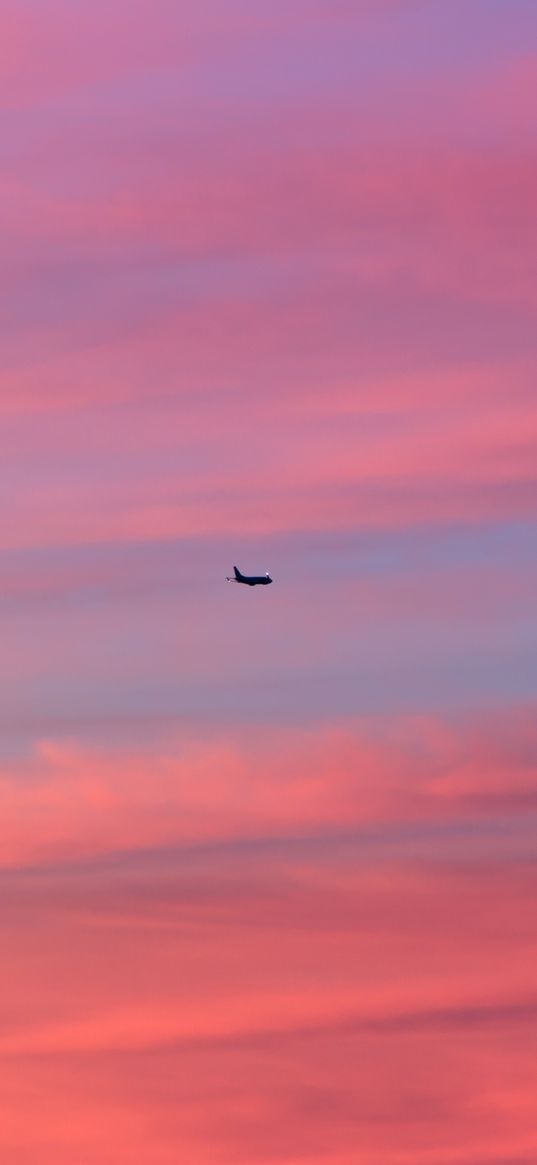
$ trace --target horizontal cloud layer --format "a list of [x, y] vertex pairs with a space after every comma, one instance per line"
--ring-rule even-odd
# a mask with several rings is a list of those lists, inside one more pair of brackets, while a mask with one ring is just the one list
[[349, 829], [372, 824], [393, 827], [396, 823], [443, 822], [474, 814], [489, 814], [537, 807], [537, 740], [533, 707], [510, 716], [458, 728], [431, 718], [356, 725], [343, 723], [302, 732], [276, 729], [230, 731], [206, 744], [193, 740], [169, 740], [166, 749], [147, 754], [91, 751], [69, 742], [40, 741], [33, 757], [4, 770], [0, 778], [0, 808], [3, 820], [2, 863], [6, 867], [154, 846], [250, 838], [343, 833]]

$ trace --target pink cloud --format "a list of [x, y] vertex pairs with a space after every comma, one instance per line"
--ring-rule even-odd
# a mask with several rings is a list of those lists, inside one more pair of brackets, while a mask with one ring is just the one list
[[[154, 756], [94, 751], [66, 741], [43, 741], [30, 762], [3, 774], [0, 798], [4, 840], [11, 837], [13, 864], [42, 862], [40, 870], [4, 871], [3, 912], [4, 955], [0, 969], [0, 1081], [6, 1112], [0, 1131], [1, 1151], [27, 1162], [38, 1153], [43, 1164], [111, 1165], [114, 1156], [130, 1165], [171, 1165], [179, 1145], [194, 1165], [210, 1165], [215, 1159], [259, 1165], [267, 1160], [347, 1165], [358, 1144], [367, 1165], [497, 1165], [502, 1158], [531, 1164], [535, 1148], [533, 1031], [535, 1024], [535, 869], [522, 855], [518, 833], [481, 838], [481, 826], [497, 811], [500, 782], [514, 809], [535, 765], [535, 714], [530, 707], [456, 724], [428, 717], [336, 725], [326, 731], [229, 732], [211, 745], [171, 741]], [[267, 847], [270, 836], [339, 832], [376, 822], [374, 844]], [[143, 861], [140, 851], [122, 864], [117, 850], [221, 838], [230, 841], [251, 837], [251, 848], [222, 847]], [[389, 842], [389, 831], [416, 821], [462, 826], [470, 809], [473, 830], [422, 844], [413, 830], [401, 849]], [[480, 823], [467, 797], [469, 783], [480, 792]], [[116, 848], [114, 862], [94, 859], [107, 848]], [[80, 867], [60, 859], [94, 858]], [[32, 1095], [34, 1119], [29, 1127], [26, 1113]]]
[[[273, 857], [252, 863], [247, 875], [221, 854], [206, 856], [201, 866], [119, 876], [55, 875], [36, 899], [36, 881], [19, 885], [0, 976], [11, 1001], [0, 1044], [0, 1078], [7, 1107], [0, 1143], [20, 1154], [36, 1152], [37, 1133], [43, 1164], [83, 1157], [90, 1165], [108, 1163], [116, 1152], [131, 1165], [141, 1165], [150, 1150], [157, 1165], [169, 1165], [179, 1143], [196, 1165], [222, 1160], [345, 1163], [359, 1142], [367, 1165], [482, 1163], [492, 1165], [502, 1158], [530, 1161], [535, 1144], [534, 1109], [535, 1064], [530, 1041], [537, 1017], [532, 969], [535, 961], [534, 872], [517, 861], [429, 862], [387, 861], [357, 852], [352, 861]], [[25, 1102], [35, 1091], [37, 1108], [30, 1128], [23, 1118]]]
[[[327, 532], [327, 539], [280, 539], [281, 546], [338, 546], [337, 532], [431, 526], [424, 572], [401, 538], [368, 540], [396, 561], [368, 571], [322, 570], [296, 605], [282, 586], [256, 645], [269, 690], [279, 666], [287, 684], [334, 681], [336, 707], [346, 664], [367, 648], [379, 683], [389, 650], [428, 655], [430, 628], [444, 660], [485, 671], [490, 639], [509, 653], [531, 626], [536, 580], [529, 549], [498, 566], [501, 544], [520, 546], [513, 532], [496, 531], [491, 568], [487, 542], [448, 541], [447, 525], [532, 521], [536, 502], [535, 247], [534, 60], [515, 51], [526, 16], [509, 13], [504, 45], [494, 15], [481, 44], [478, 13], [453, 22], [450, 44], [440, 43], [453, 9], [419, 0], [293, 0], [270, 9], [243, 3], [60, 0], [7, 0], [0, 13], [0, 90], [6, 117], [0, 202], [3, 230], [2, 496], [0, 548], [41, 548], [37, 554], [4, 554], [0, 582], [5, 738], [0, 766], [2, 957], [0, 961], [0, 1160], [8, 1165], [395, 1165], [533, 1165], [537, 1157], [535, 1028], [536, 888], [531, 831], [537, 800], [535, 703], [478, 716], [390, 716], [298, 726], [277, 724], [269, 707], [265, 728], [213, 721], [215, 679], [250, 680], [253, 647], [244, 622], [237, 636], [194, 590], [181, 560], [146, 544], [190, 537], [201, 560], [229, 535], [252, 546], [266, 535]], [[191, 682], [202, 704], [201, 728], [182, 731], [163, 711]], [[68, 733], [110, 704], [99, 747]], [[258, 598], [226, 586], [222, 602]], [[36, 719], [49, 727], [22, 753]], [[114, 709], [125, 716], [114, 748]], [[177, 619], [176, 579], [186, 599]]]
[[[4, 462], [20, 480], [0, 521], [0, 542], [4, 547], [155, 539], [207, 534], [387, 527], [426, 522], [475, 521], [529, 516], [535, 507], [534, 450], [537, 437], [537, 418], [531, 395], [531, 366], [522, 360], [493, 368], [464, 366], [427, 374], [334, 378], [330, 398], [301, 380], [290, 395], [277, 392], [253, 396], [245, 390], [198, 393], [185, 381], [177, 394], [166, 394], [149, 404], [135, 369], [154, 362], [167, 380], [180, 358], [168, 329], [155, 340], [139, 340], [124, 345], [116, 359], [118, 379], [109, 379], [114, 364], [108, 349], [11, 378], [3, 409], [8, 433]], [[21, 456], [40, 462], [39, 477], [21, 474]], [[182, 354], [186, 366], [196, 366], [196, 342]], [[80, 387], [74, 399], [69, 395], [70, 370]], [[218, 324], [213, 335], [217, 352], [222, 335]], [[105, 472], [94, 473], [94, 459], [99, 458]], [[250, 343], [257, 324], [251, 317]], [[248, 371], [243, 352], [241, 377]], [[50, 416], [45, 428], [39, 418]]]
[[238, 21], [232, 10], [220, 15], [213, 5], [199, 4], [196, 20], [168, 0], [159, 0], [155, 6], [144, 0], [128, 3], [118, 0], [113, 9], [101, 3], [92, 4], [80, 3], [75, 10], [66, 0], [47, 0], [46, 6], [33, 4], [27, 12], [16, 0], [5, 0], [0, 17], [0, 84], [4, 97], [4, 107], [20, 109], [41, 108], [48, 102], [97, 93], [104, 87], [150, 75], [160, 68], [185, 69], [195, 61], [215, 53], [216, 45], [232, 47], [240, 35], [256, 30], [260, 23], [253, 13], [243, 12]]
[[[409, 136], [404, 144], [363, 142], [358, 120], [340, 134], [341, 110], [336, 108], [321, 120], [315, 150], [307, 142], [311, 111], [292, 113], [282, 136], [277, 119], [268, 120], [262, 141], [246, 128], [243, 135], [221, 141], [188, 138], [179, 153], [172, 137], [155, 144], [153, 123], [145, 125], [142, 138], [117, 142], [105, 132], [83, 148], [92, 158], [92, 171], [79, 190], [69, 195], [49, 191], [34, 175], [17, 170], [3, 181], [2, 196], [11, 239], [5, 270], [13, 280], [8, 261], [31, 249], [34, 261], [75, 248], [78, 259], [99, 255], [115, 262], [135, 258], [140, 245], [175, 257], [177, 261], [260, 257], [274, 261], [308, 254], [318, 263], [326, 255], [333, 269], [348, 272], [361, 282], [391, 286], [398, 283], [467, 295], [488, 302], [511, 302], [535, 310], [534, 252], [530, 242], [537, 176], [534, 154], [522, 144], [506, 154], [493, 149], [471, 150]], [[60, 137], [52, 148], [59, 162], [76, 143]]]
[[502, 137], [503, 142], [526, 139], [529, 143], [533, 142], [535, 126], [535, 107], [537, 100], [537, 55], [530, 47], [529, 51], [523, 52], [515, 58], [484, 71], [483, 75], [467, 85], [462, 96], [465, 103], [471, 102], [472, 107], [483, 119], [487, 117], [494, 126], [497, 137]]
[[477, 809], [487, 814], [536, 801], [535, 733], [527, 716], [518, 719], [520, 737], [514, 744], [502, 726], [450, 732], [433, 720], [403, 738], [397, 726], [380, 737], [357, 726], [341, 726], [304, 734], [273, 730], [270, 738], [243, 742], [229, 734], [207, 746], [192, 741], [183, 746], [172, 740], [166, 752], [150, 755], [93, 752], [68, 743], [43, 742], [31, 762], [1, 775], [0, 802], [3, 822], [2, 863], [7, 866], [184, 842], [300, 834], [331, 833], [372, 823], [451, 820]]

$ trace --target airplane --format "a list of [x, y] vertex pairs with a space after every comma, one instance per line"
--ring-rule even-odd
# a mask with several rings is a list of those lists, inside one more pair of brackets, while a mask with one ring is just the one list
[[263, 576], [244, 576], [235, 565], [234, 568], [234, 576], [226, 576], [227, 581], [234, 581], [251, 586], [260, 585], [268, 585], [273, 581], [268, 572]]

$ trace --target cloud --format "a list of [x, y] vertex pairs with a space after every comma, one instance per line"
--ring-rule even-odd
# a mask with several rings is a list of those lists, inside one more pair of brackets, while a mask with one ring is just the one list
[[150, 1148], [159, 1165], [169, 1165], [180, 1142], [196, 1165], [208, 1165], [217, 1143], [221, 1160], [345, 1162], [359, 1138], [366, 1160], [374, 1163], [483, 1161], [491, 1165], [502, 1154], [522, 1155], [531, 1148], [535, 1064], [529, 1037], [537, 1016], [533, 981], [535, 872], [518, 861], [516, 837], [511, 854], [502, 856], [490, 844], [485, 865], [470, 841], [464, 862], [453, 851], [447, 861], [385, 858], [380, 851], [319, 849], [307, 860], [292, 849], [283, 855], [204, 853], [197, 865], [173, 856], [165, 865], [105, 864], [20, 875], [3, 880], [5, 954], [0, 974], [3, 990], [0, 1078], [8, 1110], [1, 1134], [6, 1144], [31, 1150], [34, 1135], [22, 1118], [28, 1092], [48, 1099], [35, 1116], [45, 1161], [72, 1159], [83, 1151], [88, 1161], [108, 1162], [107, 1152], [123, 1152], [130, 1165], [140, 1165]]
[[[318, 387], [298, 383], [290, 397], [274, 392], [253, 397], [245, 389], [171, 392], [149, 403], [142, 385], [126, 387], [126, 373], [137, 364], [148, 367], [157, 348], [137, 341], [123, 349], [125, 367], [118, 383], [101, 380], [107, 360], [104, 353], [88, 356], [79, 399], [70, 400], [66, 381], [68, 366], [53, 364], [45, 379], [55, 377], [56, 388], [50, 397], [36, 394], [40, 370], [11, 382], [22, 390], [17, 407], [5, 401], [7, 487], [11, 501], [0, 522], [0, 542], [4, 548], [196, 537], [284, 532], [397, 528], [428, 523], [501, 521], [532, 515], [535, 501], [534, 445], [537, 420], [530, 396], [531, 366], [524, 361], [475, 370], [470, 366], [403, 377], [373, 374], [334, 380], [330, 406]], [[170, 337], [163, 336], [160, 360], [169, 352], [169, 374], [177, 358]], [[30, 462], [38, 476], [24, 472]], [[74, 375], [81, 366], [78, 358], [72, 369]]]
[[[162, 0], [153, 19], [141, 0], [125, 24], [123, 10], [82, 5], [74, 22], [64, 1], [56, 0], [24, 21], [16, 4], [6, 10], [4, 73], [39, 110], [24, 123], [32, 148], [20, 150], [19, 115], [13, 115], [0, 196], [7, 229], [3, 268], [5, 342], [0, 411], [8, 426], [9, 498], [0, 527], [1, 547], [182, 537], [225, 530], [232, 536], [295, 530], [376, 528], [527, 517], [535, 507], [534, 264], [531, 242], [536, 173], [533, 145], [513, 128], [508, 147], [488, 130], [499, 109], [527, 110], [530, 58], [497, 50], [485, 63], [469, 57], [456, 83], [444, 59], [431, 103], [423, 99], [432, 82], [422, 63], [416, 88], [390, 59], [391, 21], [370, 21], [372, 5], [349, 5], [343, 18], [364, 17], [378, 55], [363, 76], [354, 68], [347, 91], [327, 76], [319, 87], [326, 24], [339, 50], [342, 23], [301, 5], [259, 16], [235, 4], [225, 17], [204, 5], [191, 22]], [[255, 91], [256, 53], [278, 55], [306, 30], [313, 61], [296, 77], [297, 93]], [[427, 28], [429, 6], [385, 5], [391, 13], [412, 11], [411, 30]], [[231, 84], [246, 56], [251, 61], [248, 99]], [[62, 107], [61, 92], [84, 91]]]
[[3, 819], [2, 860], [4, 867], [163, 845], [238, 838], [274, 837], [342, 832], [353, 826], [402, 822], [455, 820], [477, 811], [488, 814], [536, 802], [535, 736], [529, 713], [517, 716], [519, 738], [513, 742], [509, 721], [491, 729], [486, 723], [458, 731], [430, 718], [412, 726], [385, 723], [382, 734], [351, 723], [300, 733], [284, 729], [257, 732], [251, 738], [227, 733], [206, 746], [196, 741], [170, 742], [166, 751], [148, 754], [101, 752], [65, 742], [42, 741], [32, 759], [4, 772], [0, 781], [0, 805]]
[[[531, 7], [396, 0], [291, 0], [273, 5], [80, 0], [6, 0], [0, 13], [2, 133], [2, 502], [0, 522], [3, 689], [0, 773], [2, 956], [0, 963], [0, 1158], [16, 1165], [347, 1165], [531, 1165], [535, 1162], [536, 876], [534, 861], [537, 736], [531, 681], [535, 578], [531, 524], [535, 509], [535, 268], [532, 244], [536, 185]], [[281, 578], [265, 606], [222, 581], [241, 554]], [[511, 705], [449, 717], [446, 706], [482, 706], [493, 691]], [[403, 715], [438, 704], [443, 714]], [[381, 707], [378, 718], [344, 714]]]
[[[517, 811], [517, 788], [532, 770], [536, 756], [533, 707], [455, 722], [423, 717], [336, 724], [324, 731], [228, 730], [208, 745], [192, 737], [138, 752], [93, 750], [76, 741], [42, 740], [31, 759], [4, 769], [0, 797], [4, 844], [11, 838], [11, 856], [1, 875], [4, 955], [0, 969], [0, 1082], [6, 1110], [0, 1140], [16, 1159], [69, 1164], [83, 1155], [89, 1165], [112, 1164], [111, 1154], [131, 1164], [171, 1165], [179, 1143], [195, 1165], [224, 1161], [347, 1165], [359, 1140], [367, 1165], [495, 1165], [503, 1159], [532, 1162], [535, 1067], [531, 1035], [535, 1022], [535, 877], [530, 836]], [[449, 782], [464, 766], [478, 788], [503, 782], [515, 813], [492, 802], [468, 809], [466, 791]], [[28, 1101], [36, 1096], [33, 1126], [27, 1127]]]

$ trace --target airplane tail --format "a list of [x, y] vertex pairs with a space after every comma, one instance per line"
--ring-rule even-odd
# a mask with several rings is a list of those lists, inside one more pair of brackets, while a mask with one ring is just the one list
[[236, 581], [240, 581], [242, 577], [241, 573], [237, 566], [234, 566], [234, 572]]

